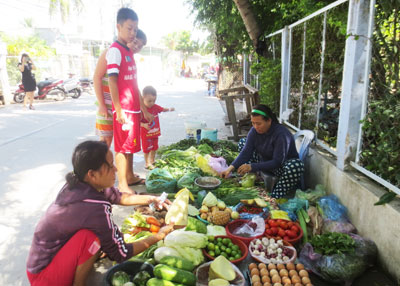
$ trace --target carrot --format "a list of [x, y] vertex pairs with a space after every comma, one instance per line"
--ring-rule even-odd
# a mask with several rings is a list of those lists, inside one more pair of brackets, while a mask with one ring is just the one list
[[150, 216], [148, 218], [147, 216], [146, 222], [149, 224], [155, 225], [157, 226], [161, 226], [160, 222], [155, 218]]
[[160, 226], [154, 225], [155, 224], [151, 224], [150, 228], [150, 232], [155, 233], [156, 233], [160, 230]]

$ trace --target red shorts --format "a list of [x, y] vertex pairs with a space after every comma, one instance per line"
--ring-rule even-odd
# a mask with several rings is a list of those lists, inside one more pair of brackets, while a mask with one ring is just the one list
[[73, 235], [63, 247], [58, 252], [47, 267], [37, 274], [33, 274], [27, 271], [28, 278], [32, 286], [52, 286], [57, 285], [62, 286], [73, 285], [75, 274], [77, 267], [85, 262], [99, 251], [100, 247], [100, 242], [97, 236], [93, 232], [86, 229], [82, 229]]
[[125, 112], [128, 122], [131, 122], [131, 124], [125, 124], [123, 131], [123, 125], [119, 123], [116, 119], [116, 114], [114, 111], [113, 118], [114, 140], [114, 146], [115, 152], [127, 154], [131, 154], [139, 152], [141, 150], [140, 143], [140, 113], [131, 113]]
[[154, 151], [158, 150], [159, 146], [158, 145], [158, 137], [151, 137], [149, 138], [143, 137], [141, 138], [142, 144], [142, 149], [144, 153], [149, 153], [150, 151]]

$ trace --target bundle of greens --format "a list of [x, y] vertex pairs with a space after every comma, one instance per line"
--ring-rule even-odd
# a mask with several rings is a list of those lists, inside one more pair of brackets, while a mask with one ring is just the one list
[[312, 238], [311, 243], [314, 249], [314, 251], [323, 255], [339, 254], [348, 253], [354, 253], [355, 247], [355, 242], [353, 238], [346, 234], [342, 233], [334, 232], [326, 233], [321, 235], [317, 235]]
[[195, 139], [191, 138], [189, 139], [184, 139], [172, 144], [167, 146], [163, 146], [158, 149], [157, 153], [161, 155], [168, 151], [173, 150], [185, 150], [193, 146], [195, 146], [197, 145], [197, 141]]
[[245, 187], [220, 187], [213, 191], [213, 192], [216, 196], [219, 199], [223, 201], [229, 206], [234, 206], [238, 204], [242, 199], [250, 199], [257, 198], [259, 194], [259, 189], [254, 187], [247, 188]]

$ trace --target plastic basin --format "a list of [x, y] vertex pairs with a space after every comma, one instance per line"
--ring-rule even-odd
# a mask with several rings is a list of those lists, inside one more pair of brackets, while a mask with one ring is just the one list
[[245, 223], [249, 222], [250, 220], [241, 219], [237, 219], [235, 220], [230, 222], [225, 226], [227, 235], [231, 238], [239, 239], [240, 240], [244, 242], [247, 247], [252, 239], [263, 237], [261, 236], [265, 235], [263, 234], [256, 236], [244, 237], [236, 235], [233, 234], [233, 233], [236, 229], [237, 228], [241, 226]]
[[138, 272], [143, 271], [147, 271], [154, 278], [153, 271], [154, 266], [150, 264], [145, 262], [135, 261], [126, 261], [121, 263], [114, 266], [107, 271], [104, 277], [103, 284], [103, 285], [108, 286], [112, 286], [111, 280], [114, 273], [118, 271], [123, 271], [127, 273], [130, 277], [132, 279]]
[[[242, 241], [238, 239], [227, 236], [215, 236], [215, 240], [217, 238], [227, 238], [231, 239], [232, 243], [238, 246], [242, 253], [242, 256], [238, 259], [230, 261], [232, 263], [237, 264], [244, 260], [247, 257], [248, 253], [248, 246]], [[204, 248], [202, 250], [204, 255], [209, 259], [214, 261], [215, 257], [210, 256]]]

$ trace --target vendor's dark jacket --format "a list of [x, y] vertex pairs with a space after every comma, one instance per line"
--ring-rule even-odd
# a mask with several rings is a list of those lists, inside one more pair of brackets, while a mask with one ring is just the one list
[[284, 126], [276, 122], [272, 122], [271, 126], [267, 132], [263, 134], [258, 134], [253, 126], [248, 133], [246, 143], [244, 147], [237, 158], [233, 161], [232, 165], [237, 169], [243, 164], [247, 163], [252, 157], [254, 150], [260, 157], [260, 162], [251, 164], [252, 172], [262, 171], [270, 173], [280, 168], [283, 164], [287, 160], [299, 157], [293, 136], [289, 130]]
[[112, 204], [119, 204], [121, 198], [121, 194], [117, 188], [110, 188], [100, 192], [91, 186], [85, 183], [78, 183], [75, 187], [71, 188], [66, 183], [59, 193], [54, 203], [52, 203], [36, 227], [27, 263], [27, 270], [31, 273], [38, 273], [46, 267], [64, 244], [78, 231], [82, 229], [86, 229], [92, 231], [100, 240], [101, 248], [108, 256], [112, 260], [121, 262], [129, 258], [133, 255], [133, 249], [132, 244], [125, 244], [122, 233], [112, 219]]

